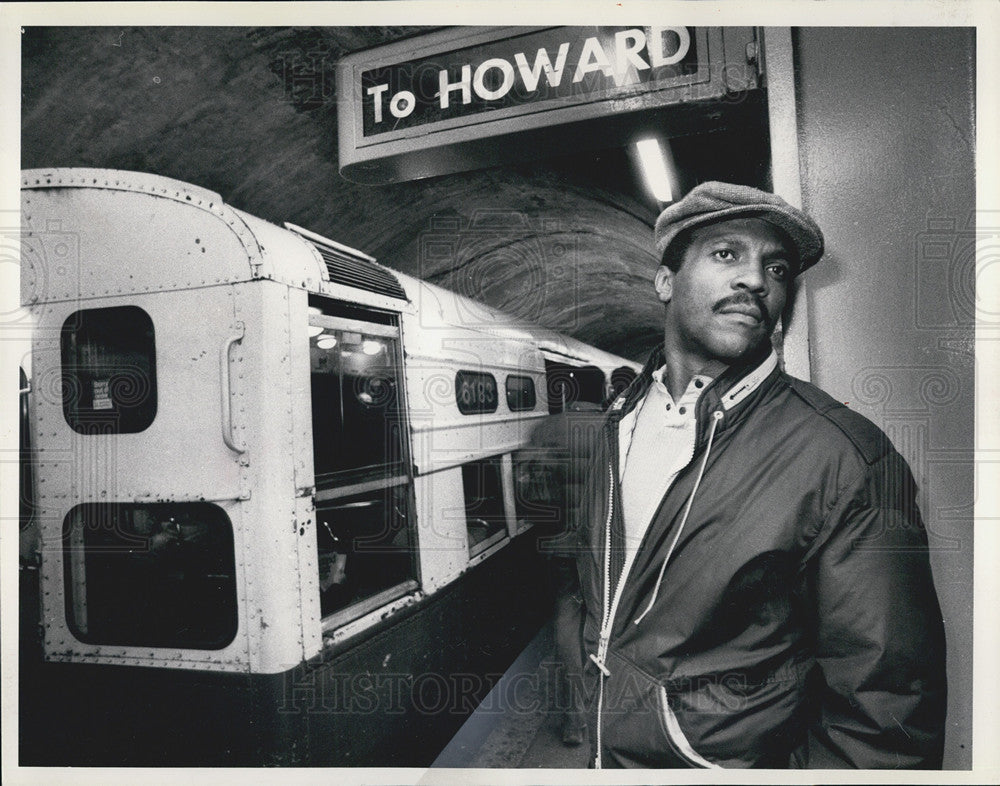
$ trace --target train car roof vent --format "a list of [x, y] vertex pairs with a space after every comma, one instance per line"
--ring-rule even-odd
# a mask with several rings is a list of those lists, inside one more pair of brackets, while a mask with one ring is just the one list
[[377, 264], [374, 258], [355, 249], [328, 239], [290, 223], [285, 222], [285, 228], [297, 234], [312, 244], [324, 260], [331, 282], [362, 289], [374, 293], [405, 300], [406, 294], [396, 277], [389, 269]]

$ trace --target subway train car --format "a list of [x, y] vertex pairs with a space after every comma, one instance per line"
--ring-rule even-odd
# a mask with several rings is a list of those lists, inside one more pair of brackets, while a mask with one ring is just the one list
[[428, 765], [550, 613], [540, 539], [553, 533], [532, 523], [531, 471], [522, 471], [534, 427], [577, 401], [600, 404], [635, 373], [634, 364], [380, 265], [371, 257], [287, 223], [283, 229], [235, 209], [210, 191], [156, 175], [95, 169], [55, 169], [22, 172], [22, 300], [33, 319], [30, 391], [27, 395], [33, 514], [22, 560], [20, 751], [22, 765]]

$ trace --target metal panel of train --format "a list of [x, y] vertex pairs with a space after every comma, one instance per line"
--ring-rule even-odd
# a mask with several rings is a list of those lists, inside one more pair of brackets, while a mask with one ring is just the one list
[[64, 169], [22, 172], [22, 300], [32, 316], [34, 333], [27, 404], [32, 520], [23, 543], [22, 602], [38, 616], [38, 639], [22, 624], [21, 764], [428, 764], [544, 620], [546, 585], [524, 452], [538, 423], [577, 400], [599, 403], [636, 369], [624, 360], [379, 265], [373, 258], [292, 225], [278, 227], [228, 206], [217, 194], [161, 176], [110, 170]]

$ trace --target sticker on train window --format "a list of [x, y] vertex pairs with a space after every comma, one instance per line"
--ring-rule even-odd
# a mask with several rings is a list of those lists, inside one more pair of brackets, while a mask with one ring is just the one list
[[508, 375], [506, 379], [506, 393], [508, 408], [513, 412], [533, 410], [536, 404], [536, 396], [533, 378], [527, 376], [513, 375]]
[[498, 396], [496, 379], [490, 374], [463, 370], [457, 372], [455, 386], [457, 405], [462, 414], [492, 413], [498, 409]]
[[64, 416], [71, 428], [82, 434], [133, 433], [144, 431], [152, 422], [157, 412], [157, 396], [154, 330], [152, 320], [146, 312], [134, 305], [76, 311], [65, 320], [60, 337], [61, 359], [61, 391]]

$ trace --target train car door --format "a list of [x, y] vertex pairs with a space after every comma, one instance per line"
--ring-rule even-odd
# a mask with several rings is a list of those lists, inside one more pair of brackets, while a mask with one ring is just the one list
[[410, 468], [399, 321], [398, 315], [339, 304], [325, 299], [310, 298], [309, 333], [312, 430], [320, 594], [324, 630], [334, 629], [418, 588], [412, 476]]

